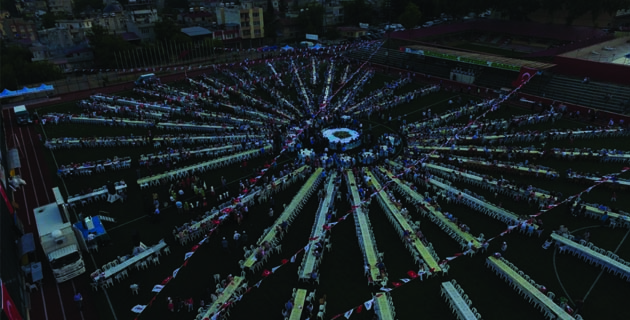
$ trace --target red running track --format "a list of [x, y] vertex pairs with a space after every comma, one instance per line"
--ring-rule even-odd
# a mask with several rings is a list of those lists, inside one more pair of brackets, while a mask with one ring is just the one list
[[[49, 170], [43, 156], [43, 147], [33, 126], [17, 126], [11, 111], [3, 109], [4, 129], [8, 148], [18, 148], [21, 164], [21, 168], [15, 170], [27, 183], [12, 194], [19, 205], [18, 216], [23, 224], [25, 232], [31, 232], [37, 237], [37, 230], [33, 212], [34, 208], [53, 202], [54, 198], [52, 191], [54, 184]], [[39, 290], [33, 290], [30, 294], [31, 301], [30, 318], [36, 320], [59, 320], [63, 319], [72, 320], [76, 319], [87, 320], [99, 319], [93, 307], [93, 299], [88, 275], [83, 275], [69, 281], [59, 284], [55, 281], [51, 270], [45, 259], [41, 246], [37, 245], [37, 258], [43, 262], [44, 279]], [[73, 299], [75, 292], [80, 292], [84, 298], [81, 312]]]

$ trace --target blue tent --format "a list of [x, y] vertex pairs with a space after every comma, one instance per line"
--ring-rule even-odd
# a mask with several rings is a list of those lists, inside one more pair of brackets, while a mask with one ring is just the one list
[[41, 92], [48, 91], [53, 91], [54, 89], [52, 85], [47, 85], [43, 84], [38, 87], [30, 88], [24, 87], [21, 89], [14, 91], [10, 91], [12, 90], [5, 89], [1, 92], [0, 93], [0, 98], [3, 98], [23, 95], [28, 94]]
[[286, 51], [290, 50], [294, 50], [293, 48], [288, 45], [285, 45], [285, 46], [281, 48], [281, 50]]
[[317, 43], [319, 44], [315, 44], [311, 49], [320, 49], [324, 48], [321, 44]]

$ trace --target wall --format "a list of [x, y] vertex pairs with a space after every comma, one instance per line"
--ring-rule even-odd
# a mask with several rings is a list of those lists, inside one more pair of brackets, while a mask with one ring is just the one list
[[587, 76], [596, 81], [612, 82], [626, 85], [630, 85], [630, 66], [624, 65], [604, 63], [566, 57], [558, 56], [554, 58], [553, 64], [555, 62], [554, 72], [556, 73], [581, 77]]

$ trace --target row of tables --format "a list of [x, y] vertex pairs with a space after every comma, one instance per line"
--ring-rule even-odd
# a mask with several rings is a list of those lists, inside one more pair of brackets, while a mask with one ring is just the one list
[[[298, 213], [299, 207], [301, 205], [307, 201], [313, 189], [318, 183], [317, 183], [321, 178], [323, 170], [322, 168], [317, 168], [295, 196], [289, 205], [285, 208], [283, 212], [267, 230], [267, 232], [260, 237], [257, 242], [257, 246], [261, 246], [264, 242], [271, 243], [276, 238], [277, 228], [282, 222], [287, 221], [287, 223], [294, 214]], [[244, 261], [244, 267], [252, 268], [257, 261], [256, 256], [256, 250], [253, 250], [248, 258]]]
[[464, 192], [460, 192], [460, 191], [454, 188], [436, 180], [430, 177], [429, 182], [432, 184], [446, 191], [450, 191], [456, 194], [460, 193], [465, 200], [477, 205], [490, 211], [497, 215], [501, 221], [511, 225], [516, 223], [520, 219], [517, 215], [504, 209], [500, 208], [493, 204], [489, 202], [478, 199]]
[[245, 278], [239, 276], [235, 276], [232, 280], [224, 289], [219, 295], [217, 299], [210, 306], [206, 312], [201, 319], [212, 319], [212, 316], [223, 309], [223, 307], [234, 295], [243, 282]]
[[290, 320], [301, 320], [302, 312], [304, 308], [304, 305], [305, 299], [307, 295], [307, 290], [305, 289], [298, 289], [296, 292], [293, 302], [293, 307], [290, 314], [289, 319]]
[[589, 256], [596, 262], [604, 267], [608, 267], [612, 270], [617, 270], [622, 273], [626, 275], [630, 275], [630, 267], [621, 262], [614, 259], [604, 254], [598, 252], [586, 246], [555, 233], [551, 234], [552, 239], [558, 243], [567, 247], [571, 251], [579, 253], [585, 256]]
[[[260, 149], [254, 149], [239, 153], [215, 159], [203, 162], [193, 165], [166, 172], [152, 176], [141, 178], [137, 180], [138, 185], [142, 185], [153, 181], [157, 181], [163, 178], [168, 178], [179, 174], [188, 172], [192, 170], [197, 170], [220, 164], [224, 162], [228, 162], [245, 157], [255, 156], [260, 153]], [[265, 151], [269, 151], [273, 148], [269, 145], [264, 147]]]
[[401, 180], [394, 177], [392, 173], [388, 171], [383, 167], [379, 167], [379, 169], [395, 182], [400, 192], [410, 197], [417, 203], [423, 204], [427, 211], [435, 217], [445, 225], [460, 238], [467, 243], [472, 241], [474, 247], [479, 248], [481, 247], [481, 243], [471, 234], [460, 229], [458, 225], [449, 220], [446, 216], [440, 212], [438, 212], [435, 208], [425, 201], [424, 197], [417, 192], [413, 190]]
[[[104, 195], [108, 193], [107, 187], [102, 187], [100, 189], [88, 194], [76, 196], [74, 197], [69, 197], [67, 201], [68, 204], [95, 197], [98, 197]], [[127, 188], [127, 184], [123, 184], [115, 186], [116, 191], [119, 192], [124, 190]]]
[[[319, 241], [324, 234], [323, 227], [326, 222], [326, 216], [334, 200], [335, 194], [334, 195], [336, 173], [334, 170], [330, 175], [325, 188], [326, 194], [315, 216], [315, 222], [309, 239], [318, 239], [313, 241]], [[302, 279], [310, 279], [311, 274], [315, 269], [316, 263], [318, 259], [313, 253], [314, 247], [312, 244], [305, 253], [302, 266], [299, 272], [299, 277]]]
[[508, 278], [508, 282], [512, 283], [519, 287], [527, 296], [532, 298], [537, 304], [541, 304], [557, 317], [555, 319], [568, 320], [574, 319], [573, 317], [546, 295], [528, 281], [516, 271], [505, 263], [502, 259], [497, 258], [493, 256], [488, 256], [485, 263], [492, 269]]
[[468, 304], [464, 299], [462, 295], [454, 286], [452, 282], [448, 281], [441, 284], [441, 289], [442, 295], [446, 297], [449, 301], [454, 311], [458, 314], [458, 319], [473, 320], [477, 320], [476, 316]]
[[378, 262], [378, 253], [367, 215], [361, 207], [362, 203], [356, 184], [356, 180], [352, 171], [353, 170], [346, 170], [347, 180], [350, 191], [352, 201], [351, 202], [354, 208], [353, 213], [355, 218], [355, 222], [358, 226], [357, 230], [361, 233], [357, 235], [359, 239], [360, 245], [364, 252], [365, 262], [369, 267], [369, 271], [372, 279], [375, 281], [380, 278], [380, 271], [376, 266]]
[[[400, 232], [408, 231], [412, 235], [414, 234], [414, 230], [405, 217], [401, 214], [399, 209], [395, 206], [389, 198], [388, 194], [384, 191], [376, 178], [372, 173], [368, 171], [368, 176], [370, 176], [373, 185], [378, 191], [379, 199], [385, 210], [386, 207], [390, 215], [394, 218], [393, 220], [397, 222], [400, 227]], [[419, 254], [430, 269], [434, 269], [434, 272], [440, 272], [441, 270], [438, 262], [421, 240], [414, 236], [412, 240], [412, 245], [416, 252]]]
[[132, 266], [138, 262], [140, 262], [154, 254], [158, 253], [161, 250], [167, 246], [164, 240], [160, 240], [157, 244], [148, 248], [144, 251], [138, 254], [119, 263], [115, 266], [104, 271], [99, 275], [92, 279], [95, 281], [104, 280], [109, 278], [122, 271]]

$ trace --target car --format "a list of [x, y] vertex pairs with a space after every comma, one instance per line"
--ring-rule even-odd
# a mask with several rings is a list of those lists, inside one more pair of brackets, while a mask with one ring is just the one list
[[426, 28], [430, 27], [434, 25], [434, 22], [432, 21], [428, 21], [426, 22], [421, 26], [425, 28]]

